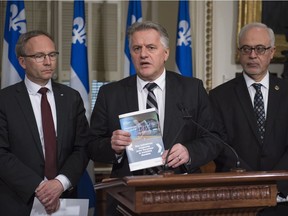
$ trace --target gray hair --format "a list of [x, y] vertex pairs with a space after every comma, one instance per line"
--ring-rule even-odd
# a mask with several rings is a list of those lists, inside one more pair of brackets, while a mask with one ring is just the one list
[[266, 30], [270, 38], [270, 46], [274, 47], [275, 43], [275, 36], [273, 30], [266, 25], [262, 23], [256, 22], [252, 23], [250, 23], [244, 26], [239, 33], [238, 38], [238, 48], [240, 45], [240, 41], [243, 35], [249, 30], [253, 28], [261, 28]]
[[25, 46], [26, 44], [31, 38], [42, 35], [46, 36], [52, 40], [54, 43], [53, 37], [48, 33], [44, 31], [40, 30], [34, 30], [21, 34], [17, 42], [15, 49], [16, 55], [17, 57], [24, 56], [26, 55], [25, 50]]
[[150, 21], [145, 21], [141, 22], [136, 22], [131, 25], [128, 29], [127, 32], [129, 43], [129, 48], [131, 48], [131, 38], [134, 33], [139, 31], [146, 30], [154, 29], [155, 30], [160, 34], [160, 41], [162, 45], [166, 48], [169, 48], [169, 36], [166, 29], [164, 27], [157, 23]]

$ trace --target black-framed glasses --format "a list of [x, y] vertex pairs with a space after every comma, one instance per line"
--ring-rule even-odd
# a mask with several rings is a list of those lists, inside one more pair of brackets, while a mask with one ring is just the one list
[[264, 55], [266, 51], [267, 50], [271, 48], [271, 46], [267, 47], [266, 47], [263, 45], [258, 45], [254, 47], [248, 46], [249, 45], [245, 45], [237, 49], [242, 53], [240, 54], [249, 55], [253, 52], [251, 51], [254, 50], [254, 52], [258, 55]]
[[43, 53], [39, 53], [32, 55], [23, 55], [23, 57], [27, 57], [35, 59], [36, 62], [39, 63], [43, 62], [46, 58], [48, 56], [51, 61], [55, 61], [57, 58], [59, 54], [59, 52], [52, 52], [47, 54]]

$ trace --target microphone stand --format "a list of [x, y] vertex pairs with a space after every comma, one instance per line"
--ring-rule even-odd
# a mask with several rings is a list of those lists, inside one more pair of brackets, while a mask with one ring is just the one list
[[164, 162], [163, 170], [159, 171], [159, 175], [160, 174], [164, 176], [168, 176], [174, 174], [174, 171], [173, 170], [169, 170], [168, 163], [168, 158], [170, 154], [171, 150], [180, 134], [182, 131], [185, 125], [185, 122], [183, 122], [183, 123], [177, 132], [177, 133], [172, 142], [172, 146], [168, 149], [167, 155], [165, 159], [165, 164]]
[[[233, 172], [245, 172], [246, 170], [240, 167], [240, 160], [238, 155], [234, 148], [233, 148], [223, 140], [219, 137], [215, 135], [201, 125], [195, 121], [194, 121], [192, 117], [184, 107], [183, 104], [177, 104], [178, 108], [179, 108], [183, 115], [183, 120], [185, 120], [177, 132], [177, 133], [172, 142], [171, 146], [168, 150], [167, 155], [165, 159], [165, 163], [163, 167], [163, 170], [159, 171], [158, 175], [159, 174], [166, 176], [168, 176], [175, 173], [174, 172], [173, 170], [168, 170], [168, 158], [171, 151], [176, 141], [183, 129], [186, 124], [186, 120], [190, 120], [191, 122], [202, 130], [206, 133], [207, 133], [225, 146], [229, 148], [235, 156], [236, 158], [236, 167], [231, 168], [230, 171]], [[184, 113], [185, 112], [188, 114], [184, 115]]]
[[236, 158], [236, 167], [231, 168], [230, 171], [233, 172], [245, 172], [246, 170], [240, 167], [240, 160], [238, 155], [234, 148], [233, 148], [223, 140], [209, 131], [198, 123], [193, 120], [192, 116], [188, 115], [190, 116], [183, 116], [183, 119], [190, 120], [194, 124], [205, 132], [212, 136], [212, 137], [216, 139], [227, 147], [232, 151]]

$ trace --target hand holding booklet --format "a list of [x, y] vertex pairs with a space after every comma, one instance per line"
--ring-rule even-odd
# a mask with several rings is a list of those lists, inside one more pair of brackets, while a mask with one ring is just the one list
[[130, 171], [132, 171], [164, 165], [161, 157], [164, 151], [164, 147], [158, 117], [155, 108], [148, 109], [119, 115], [121, 128], [122, 130], [130, 132], [132, 141], [130, 145], [126, 149], [126, 153], [128, 158]]
[[[87, 199], [60, 199], [60, 206], [58, 210], [54, 213], [50, 215], [54, 216], [84, 216], [88, 215], [88, 210], [89, 200]], [[46, 212], [44, 207], [36, 197], [35, 196], [33, 205], [30, 216], [49, 216]]]

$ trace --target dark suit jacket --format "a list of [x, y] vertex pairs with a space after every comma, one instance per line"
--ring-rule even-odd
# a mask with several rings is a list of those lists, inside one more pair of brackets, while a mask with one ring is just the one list
[[[173, 144], [179, 142], [186, 146], [190, 154], [192, 161], [192, 165], [189, 171], [191, 172], [200, 166], [214, 159], [220, 148], [215, 140], [205, 132], [201, 130], [190, 121], [187, 121], [183, 130], [180, 134], [175, 143], [172, 143], [175, 136], [180, 127], [184, 124], [183, 115], [191, 115], [193, 119], [209, 130], [213, 131], [213, 126], [209, 101], [208, 96], [201, 81], [197, 79], [184, 77], [176, 73], [167, 71], [166, 74], [166, 87], [165, 114], [163, 138], [164, 144], [166, 149], [170, 148]], [[98, 96], [91, 118], [90, 124], [93, 142], [89, 144], [88, 148], [93, 160], [108, 163], [113, 163], [112, 177], [121, 177], [131, 175], [128, 164], [126, 153], [121, 163], [117, 163], [114, 152], [111, 147], [111, 140], [112, 132], [120, 128], [119, 115], [130, 112], [139, 110], [137, 92], [136, 76], [134, 75], [119, 81], [105, 85], [101, 87]], [[175, 173], [186, 172], [183, 165], [180, 169], [175, 170]], [[178, 108], [179, 104], [186, 109], [188, 113], [182, 111]]]
[[[30, 215], [34, 194], [36, 188], [44, 178], [44, 158], [37, 126], [29, 96], [24, 82], [21, 82], [0, 91], [0, 192], [0, 215]], [[57, 126], [58, 174], [63, 174], [68, 178], [73, 186], [75, 186], [86, 167], [88, 161], [87, 146], [89, 135], [88, 123], [85, 115], [85, 111], [80, 94], [76, 91], [66, 86], [56, 83], [52, 83], [55, 100], [57, 116]]]
[[[216, 113], [217, 125], [222, 134], [222, 138], [236, 150], [241, 160], [241, 167], [248, 171], [279, 170], [288, 169], [288, 85], [287, 81], [270, 75], [268, 102], [266, 125], [266, 131], [263, 145], [261, 145], [257, 127], [256, 119], [254, 114], [252, 102], [250, 98], [246, 83], [242, 75], [211, 90], [209, 94], [211, 101]], [[227, 149], [216, 159], [217, 171], [226, 171], [235, 166], [235, 156], [230, 154], [232, 152]], [[279, 186], [281, 191], [287, 193], [288, 191], [288, 185], [282, 182]]]

